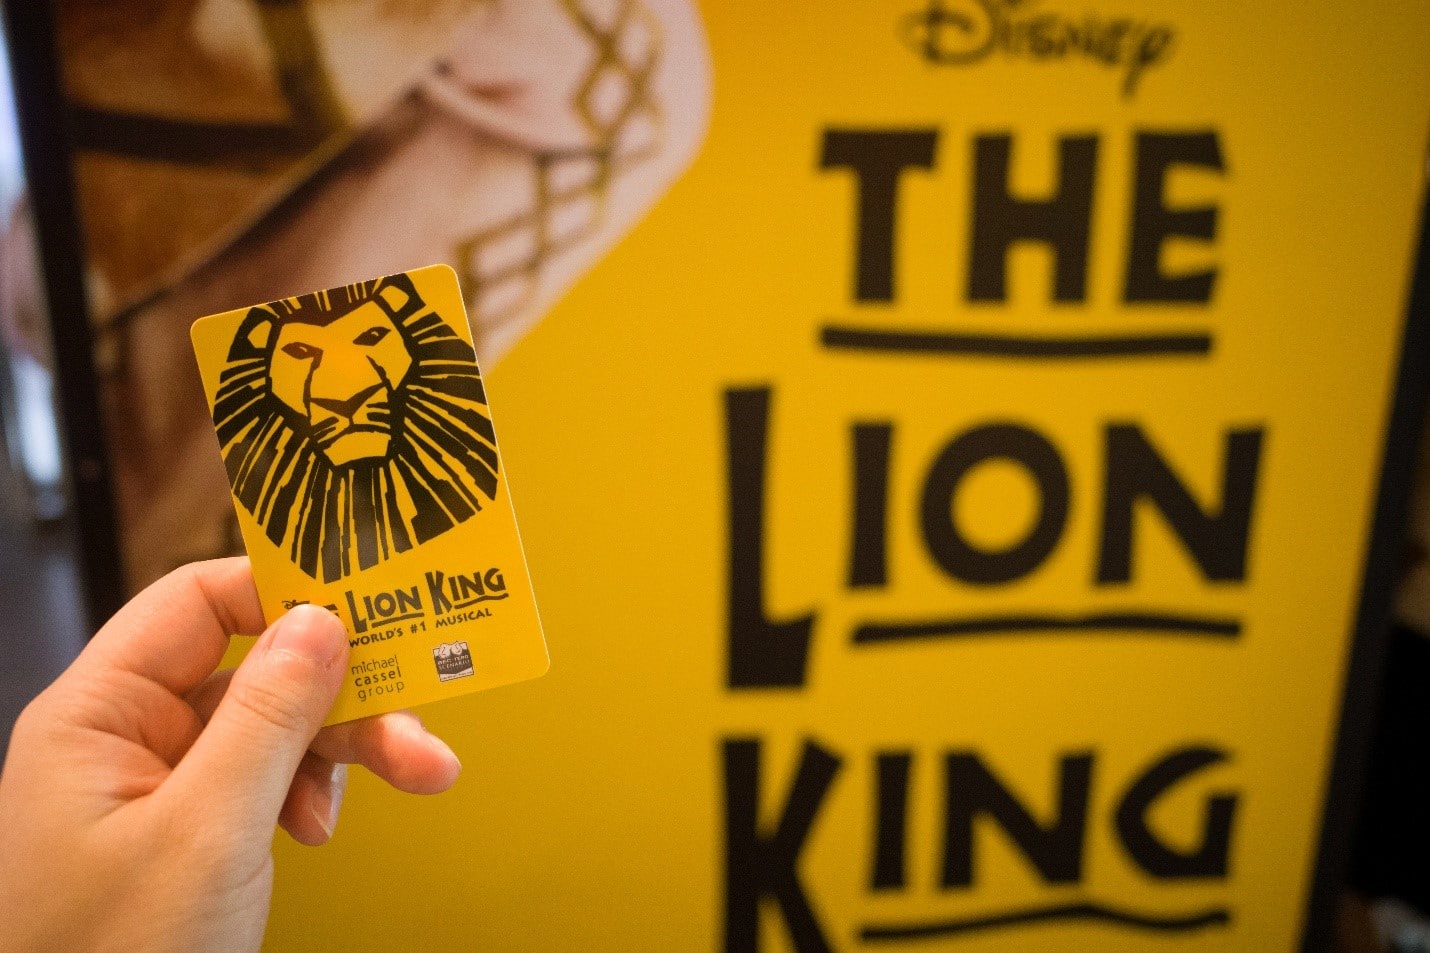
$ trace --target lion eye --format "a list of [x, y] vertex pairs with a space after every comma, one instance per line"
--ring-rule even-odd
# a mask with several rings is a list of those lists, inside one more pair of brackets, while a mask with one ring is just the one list
[[318, 357], [321, 353], [321, 349], [311, 345], [301, 342], [291, 342], [283, 346], [282, 351], [292, 357], [301, 360], [305, 360]]
[[354, 339], [354, 343], [359, 345], [366, 346], [374, 345], [383, 339], [388, 334], [390, 329], [380, 326], [374, 326], [363, 332]]

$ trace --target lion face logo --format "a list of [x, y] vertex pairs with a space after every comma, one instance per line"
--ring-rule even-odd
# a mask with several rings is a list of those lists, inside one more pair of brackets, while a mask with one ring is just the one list
[[[406, 341], [387, 310], [371, 299], [342, 317], [329, 317], [327, 324], [293, 319], [281, 324], [270, 358], [271, 393], [306, 422], [310, 436], [330, 462], [337, 465], [386, 456], [392, 441], [392, 402], [397, 389], [403, 384], [414, 362]], [[389, 296], [397, 289], [387, 288]]]
[[409, 276], [397, 275], [250, 308], [238, 329], [221, 376], [213, 414], [235, 498], [263, 527], [265, 535], [309, 575], [329, 583], [425, 542], [469, 518], [497, 494], [499, 457], [473, 348], [424, 302]]

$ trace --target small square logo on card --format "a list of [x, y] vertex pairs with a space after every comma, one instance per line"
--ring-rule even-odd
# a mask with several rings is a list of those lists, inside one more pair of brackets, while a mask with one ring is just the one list
[[444, 682], [473, 675], [474, 668], [467, 642], [462, 641], [450, 643], [444, 643], [433, 649], [434, 662], [440, 681]]

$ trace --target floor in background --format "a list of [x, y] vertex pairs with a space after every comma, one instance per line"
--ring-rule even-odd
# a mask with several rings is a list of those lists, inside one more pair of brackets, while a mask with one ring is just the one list
[[37, 526], [30, 520], [4, 458], [0, 455], [0, 566], [0, 758], [7, 749], [13, 721], [32, 697], [53, 681], [81, 649], [87, 637], [79, 572], [71, 529], [63, 524]]

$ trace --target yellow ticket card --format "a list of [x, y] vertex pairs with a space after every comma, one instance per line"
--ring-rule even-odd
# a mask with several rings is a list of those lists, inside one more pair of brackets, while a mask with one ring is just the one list
[[351, 648], [349, 676], [327, 723], [344, 721], [539, 676], [549, 668], [548, 656], [457, 278], [449, 267], [438, 265], [201, 318], [191, 333], [259, 594], [269, 623], [296, 604], [315, 603], [332, 609], [348, 626]]

